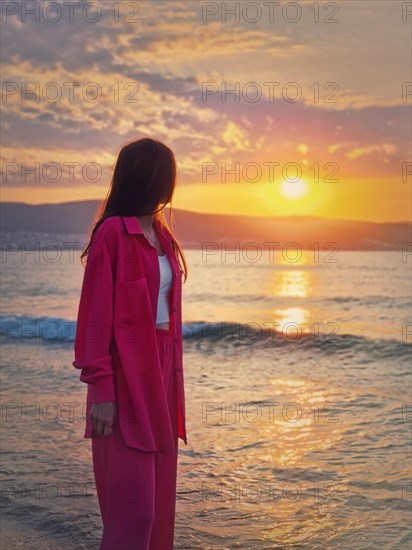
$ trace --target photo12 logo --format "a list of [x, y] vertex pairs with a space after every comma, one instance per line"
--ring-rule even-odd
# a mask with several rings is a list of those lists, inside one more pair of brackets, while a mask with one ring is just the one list
[[335, 24], [339, 23], [338, 15], [340, 8], [340, 4], [331, 1], [326, 3], [316, 2], [309, 2], [304, 4], [296, 1], [285, 2], [277, 1], [251, 1], [247, 2], [241, 1], [231, 2], [221, 1], [223, 2], [211, 1], [202, 2], [202, 22], [204, 23], [220, 21], [222, 23], [232, 22], [239, 23], [247, 23], [252, 24], [262, 22], [268, 22], [272, 24], [281, 23], [287, 23], [294, 24], [305, 21], [310, 21], [317, 24], [321, 23], [330, 24]]

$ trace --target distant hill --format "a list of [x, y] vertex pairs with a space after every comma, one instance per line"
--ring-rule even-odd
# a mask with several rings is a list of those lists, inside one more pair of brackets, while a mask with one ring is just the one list
[[[174, 231], [183, 248], [201, 248], [204, 242], [225, 243], [227, 249], [234, 247], [238, 243], [242, 246], [253, 241], [263, 247], [265, 242], [279, 242], [281, 247], [290, 242], [297, 242], [302, 249], [311, 247], [317, 241], [321, 249], [327, 242], [336, 242], [340, 250], [402, 250], [402, 243], [412, 242], [412, 226], [411, 222], [387, 223], [375, 223], [364, 221], [338, 220], [323, 218], [299, 216], [277, 217], [262, 217], [233, 215], [201, 214], [183, 210], [173, 209], [175, 223]], [[64, 240], [65, 235], [80, 235], [83, 246], [95, 213], [102, 202], [96, 200], [51, 204], [32, 205], [23, 203], [11, 202], [0, 203], [2, 241], [13, 239], [12, 235], [26, 236], [30, 241], [30, 236], [41, 233], [46, 240], [49, 234]], [[168, 221], [168, 209], [164, 210]]]

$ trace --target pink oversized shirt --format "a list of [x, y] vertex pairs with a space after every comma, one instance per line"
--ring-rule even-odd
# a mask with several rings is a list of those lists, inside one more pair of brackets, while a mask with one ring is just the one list
[[[116, 401], [119, 426], [126, 445], [145, 451], [167, 451], [174, 448], [173, 433], [169, 417], [156, 338], [156, 319], [160, 274], [157, 250], [145, 237], [138, 219], [133, 216], [114, 216], [104, 220], [95, 233], [87, 259], [80, 298], [75, 340], [73, 367], [81, 369], [80, 380], [88, 384], [85, 438], [93, 437], [93, 429], [89, 417], [90, 408], [93, 403]], [[178, 436], [187, 446], [183, 365], [182, 324], [182, 272], [172, 247], [173, 238], [168, 229], [155, 220], [154, 226], [163, 249], [169, 260], [173, 275], [169, 297], [170, 327], [173, 333], [173, 349], [177, 380]]]

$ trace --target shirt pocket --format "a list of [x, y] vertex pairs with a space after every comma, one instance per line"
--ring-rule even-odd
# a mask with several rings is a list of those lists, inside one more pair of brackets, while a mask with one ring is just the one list
[[153, 321], [153, 315], [151, 306], [147, 281], [144, 276], [134, 280], [120, 281], [116, 283], [115, 293], [114, 316], [116, 322], [121, 325], [125, 325], [144, 326]]

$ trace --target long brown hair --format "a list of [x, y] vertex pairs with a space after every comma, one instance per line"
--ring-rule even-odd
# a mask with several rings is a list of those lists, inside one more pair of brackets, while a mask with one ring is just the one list
[[[117, 215], [122, 216], [139, 216], [154, 214], [154, 218], [169, 230], [173, 237], [172, 246], [184, 275], [184, 283], [187, 279], [188, 269], [184, 254], [171, 228], [174, 219], [171, 204], [176, 182], [176, 164], [174, 155], [170, 148], [158, 141], [148, 138], [144, 138], [129, 143], [122, 147], [118, 156], [110, 186], [106, 197], [101, 206], [97, 216], [97, 221], [92, 225], [90, 238], [88, 243], [81, 255], [81, 261], [88, 255], [94, 234], [99, 226], [106, 218]], [[170, 203], [169, 215], [170, 225], [166, 222], [162, 212], [167, 203]], [[156, 211], [160, 204], [160, 209]]]

